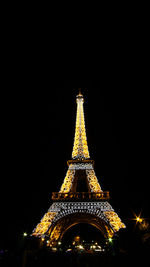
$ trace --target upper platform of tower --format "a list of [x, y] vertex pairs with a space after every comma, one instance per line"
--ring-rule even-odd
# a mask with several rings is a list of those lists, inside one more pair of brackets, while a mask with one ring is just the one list
[[72, 159], [75, 160], [85, 160], [90, 159], [90, 156], [87, 141], [85, 125], [84, 109], [83, 105], [84, 101], [84, 98], [82, 94], [80, 89], [79, 88], [79, 93], [76, 98], [77, 106], [76, 122], [75, 133], [73, 149], [72, 155]]

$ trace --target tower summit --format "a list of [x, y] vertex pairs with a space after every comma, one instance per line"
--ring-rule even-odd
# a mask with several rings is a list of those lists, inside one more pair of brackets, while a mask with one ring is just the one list
[[79, 89], [79, 93], [76, 98], [77, 106], [76, 124], [75, 133], [74, 144], [73, 148], [72, 157], [74, 159], [82, 160], [85, 159], [89, 159], [90, 157], [87, 142], [86, 132], [85, 127], [84, 108], [83, 107], [84, 99], [82, 94], [81, 93], [81, 89]]
[[52, 193], [52, 198], [53, 202], [48, 211], [41, 220], [34, 230], [32, 235], [44, 239], [49, 246], [55, 245], [61, 240], [65, 232], [75, 224], [84, 223], [90, 224], [97, 228], [107, 238], [111, 238], [120, 229], [126, 227], [121, 221], [117, 214], [109, 203], [109, 192], [103, 191], [96, 176], [94, 168], [94, 161], [90, 159], [87, 141], [85, 125], [84, 110], [83, 106], [84, 99], [80, 89], [76, 98], [77, 106], [75, 133], [73, 149], [72, 155], [72, 159], [68, 161], [68, 169], [65, 177], [59, 192]]
[[81, 90], [81, 88], [79, 88], [79, 95], [82, 95]]

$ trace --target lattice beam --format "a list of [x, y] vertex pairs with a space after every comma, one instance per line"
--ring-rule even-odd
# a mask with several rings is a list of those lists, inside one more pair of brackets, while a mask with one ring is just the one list
[[75, 159], [89, 159], [90, 157], [87, 142], [87, 140], [85, 126], [84, 111], [83, 106], [84, 100], [82, 95], [80, 93], [77, 97], [77, 108], [76, 125], [75, 134], [73, 150], [72, 154], [72, 158]]

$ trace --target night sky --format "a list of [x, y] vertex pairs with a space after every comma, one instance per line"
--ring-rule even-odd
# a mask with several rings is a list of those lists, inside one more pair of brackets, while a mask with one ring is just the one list
[[11, 103], [7, 112], [7, 128], [4, 140], [4, 151], [3, 162], [4, 170], [3, 179], [5, 191], [1, 201], [2, 204], [1, 235], [0, 247], [11, 247], [18, 238], [24, 231], [31, 233], [33, 229], [42, 217], [52, 203], [51, 198], [51, 193], [59, 191], [67, 170], [67, 160], [71, 159], [73, 144], [75, 127], [76, 111], [76, 97], [79, 87], [83, 88], [82, 92], [84, 96], [85, 102], [84, 107], [87, 138], [91, 159], [95, 159], [95, 171], [101, 186], [104, 191], [110, 191], [110, 203], [126, 225], [131, 224], [130, 218], [134, 217], [133, 213], [134, 211], [137, 215], [142, 212], [141, 216], [146, 218], [150, 217], [149, 210], [149, 156], [148, 127], [149, 122], [148, 115], [147, 96], [140, 91], [138, 92], [133, 80], [124, 76], [117, 79], [110, 77], [106, 80], [61, 80], [58, 76], [56, 80], [49, 80], [36, 82], [35, 88], [34, 92], [26, 91], [26, 84], [20, 94], [13, 93], [13, 101], [9, 100]]

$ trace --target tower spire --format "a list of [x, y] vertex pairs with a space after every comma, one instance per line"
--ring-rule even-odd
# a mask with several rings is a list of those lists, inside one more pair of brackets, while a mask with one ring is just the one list
[[90, 157], [87, 142], [86, 131], [85, 127], [84, 110], [83, 106], [84, 100], [83, 96], [81, 93], [81, 88], [79, 88], [79, 96], [78, 94], [76, 98], [77, 106], [76, 124], [75, 133], [74, 144], [73, 148], [72, 157], [74, 159], [78, 159], [80, 160], [85, 159], [89, 159]]
[[81, 91], [81, 88], [79, 88], [79, 93], [80, 97], [82, 95]]

